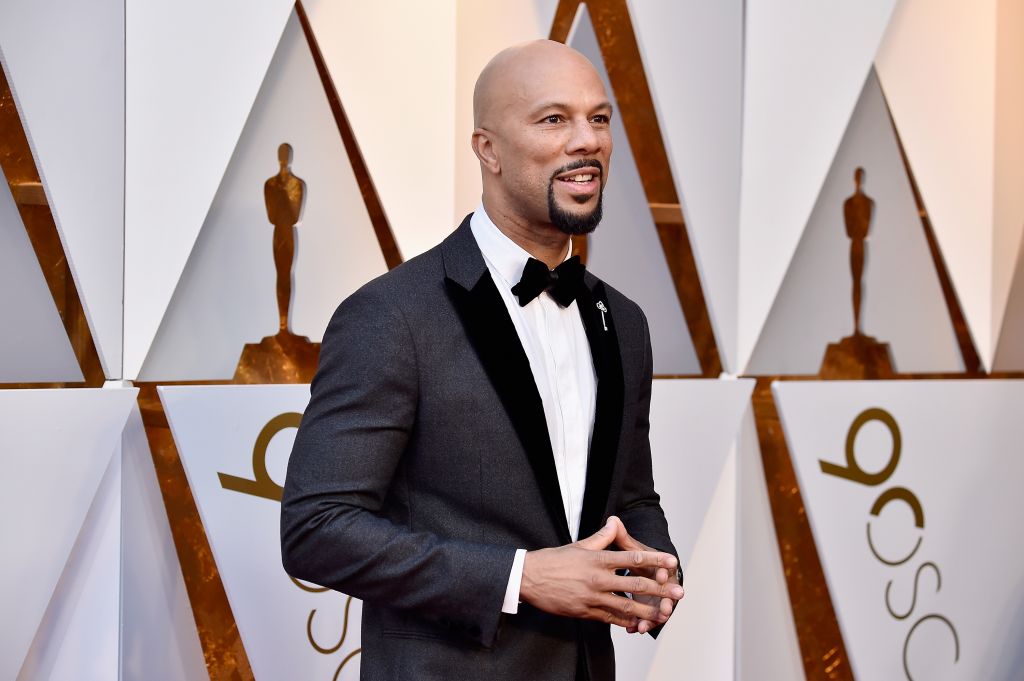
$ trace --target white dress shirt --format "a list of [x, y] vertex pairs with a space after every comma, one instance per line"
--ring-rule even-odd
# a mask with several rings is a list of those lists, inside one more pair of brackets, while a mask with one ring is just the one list
[[[492, 278], [506, 306], [529, 362], [542, 403], [567, 523], [573, 540], [577, 540], [585, 486], [588, 456], [595, 412], [596, 380], [589, 344], [576, 301], [564, 309], [546, 292], [523, 307], [511, 290], [520, 280], [530, 254], [502, 233], [491, 220], [481, 204], [471, 217], [470, 226]], [[502, 609], [506, 613], [517, 613], [525, 550], [520, 548], [516, 553]]]

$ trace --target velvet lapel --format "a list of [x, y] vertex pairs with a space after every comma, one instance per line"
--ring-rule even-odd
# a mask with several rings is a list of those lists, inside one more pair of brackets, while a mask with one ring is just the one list
[[566, 519], [542, 402], [526, 355], [505, 305], [491, 277], [470, 229], [467, 217], [460, 228], [445, 241], [446, 288], [471, 342], [512, 423], [529, 460], [548, 513], [562, 543], [572, 542]]
[[591, 287], [585, 287], [578, 297], [577, 302], [587, 335], [597, 376], [597, 389], [594, 421], [579, 532], [579, 538], [590, 536], [602, 526], [613, 475], [621, 430], [624, 394], [623, 373], [617, 334], [603, 283], [598, 281]]

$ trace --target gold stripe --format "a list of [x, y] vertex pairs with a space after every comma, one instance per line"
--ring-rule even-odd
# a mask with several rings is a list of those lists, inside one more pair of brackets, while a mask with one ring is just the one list
[[[211, 681], [251, 681], [254, 676], [199, 514], [154, 384], [141, 382], [139, 400], [171, 527]], [[256, 344], [246, 345], [232, 381], [195, 381], [160, 383], [168, 385], [255, 384], [308, 383], [315, 373], [320, 345], [290, 334], [279, 334]], [[390, 270], [402, 262], [401, 254], [371, 177], [301, 2], [295, 8], [308, 44], [387, 266]], [[259, 361], [247, 361], [246, 351], [259, 350]], [[344, 658], [338, 668], [337, 673], [358, 653], [357, 649]]]
[[207, 536], [154, 383], [138, 383], [140, 389], [138, 400], [166, 512], [208, 671], [211, 681], [254, 681], [254, 676], [217, 568]]
[[957, 294], [942, 253], [902, 141], [883, 90], [883, 100], [913, 194], [929, 249], [965, 367], [966, 372], [977, 377], [984, 373], [979, 354], [975, 345]]
[[106, 381], [100, 360], [53, 216], [41, 184], [40, 174], [37, 167], [2, 64], [0, 64], [0, 167], [18, 206], [20, 215], [84, 378], [84, 382], [2, 384], [4, 388], [18, 388], [99, 387]]
[[649, 205], [655, 222], [659, 224], [685, 226], [685, 222], [681, 205], [675, 203], [671, 204], [661, 203], [651, 203]]
[[847, 654], [812, 532], [810, 527], [794, 469], [771, 391], [771, 383], [777, 377], [758, 377], [752, 400], [767, 490], [806, 678], [854, 681]]
[[10, 184], [11, 189], [15, 202], [20, 205], [47, 206], [48, 204], [43, 186], [41, 182], [22, 182]]
[[[626, 0], [587, 0], [587, 5], [608, 74], [647, 199], [650, 205], [662, 247], [701, 368], [701, 376], [716, 377], [721, 373], [721, 361], [696, 264], [648, 84]], [[564, 43], [581, 4], [581, 0], [560, 0], [549, 38]]]
[[368, 168], [366, 164], [330, 73], [301, 0], [297, 0], [295, 8], [319, 74], [348, 157], [359, 186], [383, 255], [388, 268], [392, 269], [402, 263], [403, 259]]

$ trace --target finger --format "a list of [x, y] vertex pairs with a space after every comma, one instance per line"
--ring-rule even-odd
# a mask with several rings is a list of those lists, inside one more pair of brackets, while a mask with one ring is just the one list
[[589, 608], [584, 615], [584, 618], [612, 625], [619, 626], [627, 630], [638, 627], [640, 620], [635, 617], [624, 617], [611, 611], [606, 610], [602, 608]]
[[660, 603], [660, 611], [666, 618], [672, 615], [675, 601], [669, 598], [663, 598]]
[[628, 618], [658, 620], [662, 618], [659, 605], [645, 603], [613, 594], [606, 594], [597, 600], [596, 605], [601, 608], [617, 616]]
[[617, 569], [626, 568], [633, 570], [640, 568], [654, 568], [663, 567], [670, 570], [675, 569], [678, 562], [676, 558], [670, 554], [661, 552], [636, 550], [626, 551], [605, 551], [599, 552], [598, 558], [605, 569]]
[[628, 550], [653, 551], [656, 550], [644, 544], [629, 534], [623, 522], [615, 516], [611, 516], [610, 519], [613, 518], [617, 521], [616, 526], [616, 537], [615, 542], [621, 549]]
[[604, 526], [592, 535], [575, 543], [576, 546], [590, 550], [597, 551], [606, 549], [614, 541], [617, 534], [616, 526], [612, 519], [614, 516], [606, 522]]
[[663, 584], [667, 583], [669, 579], [669, 571], [664, 568], [658, 568], [656, 572], [655, 578], [658, 583]]
[[598, 582], [598, 588], [604, 591], [631, 593], [635, 596], [647, 595], [678, 600], [683, 594], [682, 588], [675, 584], [658, 582], [638, 575], [623, 576], [609, 575], [608, 579]]
[[632, 598], [641, 602], [661, 607], [660, 606], [662, 599], [660, 596], [650, 595], [637, 595], [633, 594]]
[[627, 531], [624, 524], [621, 519], [614, 515], [609, 517], [607, 522], [612, 523], [615, 529], [616, 535], [613, 543], [619, 548], [623, 550], [648, 550], [650, 549], [634, 539]]
[[639, 575], [653, 580], [656, 579], [657, 571], [660, 568], [646, 567], [639, 567], [633, 566], [628, 569], [628, 575]]

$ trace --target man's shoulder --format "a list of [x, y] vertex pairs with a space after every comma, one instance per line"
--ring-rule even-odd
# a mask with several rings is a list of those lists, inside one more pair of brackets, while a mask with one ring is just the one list
[[350, 295], [348, 299], [375, 299], [392, 303], [400, 303], [407, 300], [414, 302], [433, 292], [443, 292], [444, 268], [442, 248], [444, 241], [404, 262], [394, 268], [370, 280]]

